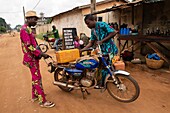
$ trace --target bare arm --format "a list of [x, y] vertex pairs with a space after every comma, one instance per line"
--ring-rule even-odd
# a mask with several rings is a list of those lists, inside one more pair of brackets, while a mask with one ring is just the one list
[[92, 45], [93, 47], [94, 41], [95, 40], [90, 40], [88, 44], [82, 49], [80, 50], [82, 51], [87, 49], [91, 47]]
[[115, 36], [118, 32], [116, 31], [109, 34], [109, 35], [102, 40], [101, 39], [101, 43], [102, 43], [106, 41]]

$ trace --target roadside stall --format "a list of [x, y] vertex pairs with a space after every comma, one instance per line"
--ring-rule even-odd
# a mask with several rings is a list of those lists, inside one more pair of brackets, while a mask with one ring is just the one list
[[[132, 52], [133, 52], [139, 48], [141, 48], [146, 45], [150, 48], [162, 58], [169, 66], [170, 68], [170, 62], [166, 55], [166, 51], [169, 52], [170, 52], [170, 50], [165, 45], [168, 43], [170, 43], [170, 31], [169, 33], [170, 28], [170, 24], [168, 23], [170, 19], [170, 17], [168, 17], [168, 15], [167, 11], [170, 11], [170, 7], [169, 9], [166, 5], [168, 1], [164, 0], [166, 1], [143, 2], [141, 4], [143, 9], [142, 16], [142, 20], [141, 29], [139, 32], [137, 28], [136, 30], [137, 32], [135, 33], [131, 32], [127, 32], [129, 33], [121, 35], [120, 33], [118, 40], [119, 40], [119, 44], [120, 52], [122, 52], [126, 49], [128, 48], [132, 48]], [[135, 48], [135, 45], [138, 45], [138, 48]], [[132, 19], [134, 22], [134, 18], [132, 15]], [[123, 43], [122, 45], [122, 41], [125, 41], [124, 45]], [[155, 67], [157, 62], [154, 63]], [[129, 46], [128, 43], [131, 42], [131, 43]], [[142, 48], [141, 50], [141, 55], [142, 53]], [[163, 48], [163, 50], [159, 49], [162, 48]], [[133, 13], [134, 13], [133, 9], [132, 12]], [[148, 62], [146, 62], [147, 64], [148, 66]], [[147, 58], [146, 59], [147, 61]]]
[[[170, 9], [168, 5], [170, 1], [168, 0], [146, 0], [144, 1], [140, 0], [136, 0], [136, 1], [123, 4], [117, 6], [113, 6], [112, 8], [101, 11], [99, 11], [92, 14], [97, 14], [104, 13], [112, 11], [119, 11], [118, 15], [119, 31], [118, 39], [119, 47], [119, 51], [121, 55], [125, 50], [130, 50], [132, 53], [138, 49], [140, 49], [140, 50], [142, 54], [142, 50], [141, 48], [147, 45], [150, 48], [162, 58], [169, 66], [170, 68], [170, 62], [168, 58], [167, 57], [167, 53], [169, 53], [170, 51], [166, 46], [170, 41], [170, 14]], [[124, 16], [126, 11], [130, 16]], [[127, 18], [125, 22], [124, 20], [126, 19], [121, 18], [123, 17]], [[129, 23], [124, 23], [127, 22]]]

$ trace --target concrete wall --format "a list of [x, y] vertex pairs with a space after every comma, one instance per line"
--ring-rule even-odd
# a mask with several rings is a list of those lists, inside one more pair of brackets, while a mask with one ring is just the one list
[[46, 33], [47, 31], [51, 31], [52, 29], [51, 24], [44, 24], [46, 25], [37, 26], [36, 29], [36, 34]]
[[56, 27], [59, 31], [59, 35], [62, 36], [63, 30], [62, 32], [63, 28], [75, 28], [77, 29], [77, 33], [78, 37], [81, 31], [82, 33], [83, 25], [82, 27], [83, 19], [82, 20], [83, 16], [81, 12], [81, 10], [75, 10], [77, 11], [68, 12], [55, 17], [52, 22], [51, 24], [56, 26]]
[[[132, 21], [132, 8], [130, 7], [123, 9], [121, 9], [121, 24], [126, 23], [124, 24], [128, 24], [128, 27], [132, 28], [135, 24], [136, 25], [139, 25], [141, 29], [142, 25], [142, 7], [141, 5], [139, 6], [140, 5], [134, 7], [134, 24], [133, 26]], [[108, 12], [109, 16], [109, 23], [114, 22], [112, 23], [117, 22], [119, 25], [119, 22], [120, 10], [114, 10], [116, 11]]]
[[[102, 17], [102, 21], [106, 22], [107, 23], [113, 22], [114, 21], [115, 23], [115, 20], [114, 20], [112, 12], [106, 12], [108, 13], [97, 14], [97, 17]], [[96, 11], [100, 11], [106, 9], [106, 8], [110, 8], [116, 4], [120, 4], [120, 2], [110, 2], [108, 3], [107, 3], [96, 6]], [[85, 34], [86, 32], [86, 35], [90, 37], [91, 30], [88, 28], [86, 26], [84, 22], [84, 17], [82, 18], [83, 20], [83, 26], [82, 30]], [[90, 8], [86, 8], [82, 10], [82, 13], [83, 15], [90, 14], [91, 10], [90, 12]]]
[[[59, 31], [60, 36], [62, 36], [62, 28], [68, 28], [73, 27], [77, 28], [77, 33], [79, 37], [80, 33], [84, 33], [88, 36], [90, 37], [91, 30], [88, 28], [87, 27], [84, 22], [84, 15], [89, 14], [90, 14], [90, 7], [87, 8], [84, 8], [70, 11], [56, 16], [53, 20], [52, 23], [52, 25], [56, 25], [56, 27]], [[96, 6], [96, 11], [98, 11], [103, 10], [107, 8], [111, 8], [115, 3], [118, 4], [117, 2], [108, 2], [110, 3], [101, 4]], [[110, 15], [109, 17], [108, 13], [104, 13], [96, 15], [99, 16], [103, 18], [103, 21], [108, 23], [109, 21]]]

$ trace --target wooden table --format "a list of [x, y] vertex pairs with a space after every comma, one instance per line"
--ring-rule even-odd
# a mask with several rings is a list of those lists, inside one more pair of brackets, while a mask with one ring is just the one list
[[[151, 48], [163, 59], [168, 63], [170, 69], [170, 62], [168, 58], [162, 53], [164, 52], [161, 52], [158, 48], [153, 45], [153, 43], [157, 43], [157, 44], [165, 49], [170, 53], [170, 49], [169, 49], [162, 44], [161, 44], [162, 42], [166, 43], [170, 43], [170, 35], [169, 37], [167, 36], [153, 36], [137, 35], [118, 35], [119, 46], [120, 52], [121, 54], [125, 49], [130, 48], [132, 48], [132, 52], [136, 51], [134, 49], [134, 47], [135, 45], [141, 42], [146, 44]], [[125, 42], [123, 45], [121, 41], [124, 40]], [[130, 41], [132, 42], [129, 46], [128, 43], [129, 45], [128, 41]], [[123, 46], [122, 50], [121, 47], [121, 46]]]

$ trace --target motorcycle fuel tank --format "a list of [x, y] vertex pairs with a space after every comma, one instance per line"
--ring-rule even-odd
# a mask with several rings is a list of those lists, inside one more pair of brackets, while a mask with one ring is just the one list
[[92, 69], [97, 67], [99, 63], [97, 60], [93, 59], [84, 59], [86, 60], [82, 60], [76, 63], [76, 65], [75, 65], [77, 69]]

